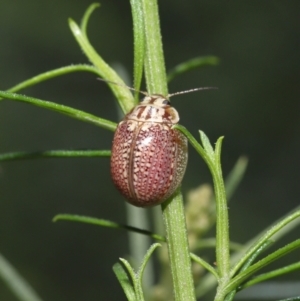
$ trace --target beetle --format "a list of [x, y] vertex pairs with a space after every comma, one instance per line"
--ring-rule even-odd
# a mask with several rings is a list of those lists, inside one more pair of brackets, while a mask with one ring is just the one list
[[113, 139], [110, 165], [111, 169], [111, 176], [114, 183], [117, 188], [130, 204], [140, 207], [148, 207], [158, 205], [167, 199], [173, 194], [180, 184], [182, 180], [186, 169], [188, 158], [188, 151], [187, 138], [180, 132], [172, 127], [179, 122], [179, 115], [175, 108], [171, 106], [169, 99], [172, 96], [200, 90], [213, 89], [215, 87], [203, 87], [179, 92], [170, 94], [166, 97], [160, 94], [149, 95], [144, 92], [140, 92], [146, 95], [142, 101], [130, 111], [118, 125]]
[[179, 117], [178, 112], [170, 104], [169, 100], [165, 97], [158, 94], [146, 96], [141, 103], [132, 109], [118, 125], [113, 139], [111, 159], [111, 174], [113, 182], [117, 188], [130, 204], [140, 207], [147, 207], [159, 204], [171, 196], [181, 182], [185, 172], [188, 157], [187, 146], [187, 138], [180, 132], [171, 127], [179, 122]]

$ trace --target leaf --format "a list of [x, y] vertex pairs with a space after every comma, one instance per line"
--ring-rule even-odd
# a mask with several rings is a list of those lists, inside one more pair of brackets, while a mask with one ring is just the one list
[[82, 121], [88, 122], [106, 129], [113, 131], [115, 131], [116, 127], [117, 127], [116, 123], [103, 119], [91, 114], [63, 105], [48, 101], [42, 100], [35, 98], [13, 93], [2, 91], [0, 91], [0, 97], [5, 98], [12, 100], [26, 103], [40, 107], [57, 112]]
[[300, 239], [299, 239], [275, 251], [251, 266], [244, 271], [240, 273], [236, 276], [228, 283], [224, 289], [225, 291], [229, 292], [235, 289], [256, 272], [264, 267], [268, 265], [272, 262], [279, 259], [280, 258], [297, 249], [300, 248]]
[[135, 293], [133, 287], [129, 278], [126, 272], [123, 267], [120, 263], [116, 263], [113, 267], [113, 270], [117, 278], [123, 289], [126, 296], [129, 301], [137, 301]]
[[151, 246], [148, 250], [144, 257], [138, 272], [138, 277], [140, 281], [140, 283], [142, 283], [142, 279], [145, 268], [148, 262], [149, 261], [152, 254], [157, 247], [161, 247], [161, 244], [157, 243], [155, 243], [151, 245]]
[[112, 83], [108, 83], [110, 88], [116, 97], [124, 114], [128, 112], [135, 106], [135, 102], [133, 97], [130, 91], [124, 82], [120, 77], [102, 58], [96, 51], [90, 43], [86, 35], [82, 31], [80, 27], [71, 19], [69, 19], [69, 25], [72, 32], [76, 40], [85, 54], [92, 63], [98, 70], [102, 78], [108, 81], [116, 83], [121, 85], [117, 85]]
[[95, 12], [93, 11], [99, 7], [100, 7], [100, 3], [92, 3], [85, 12], [81, 22], [81, 29], [85, 36], [87, 37], [87, 28], [88, 22], [92, 13]]
[[224, 137], [219, 137], [216, 143], [215, 150], [215, 155], [216, 165], [218, 165], [220, 170], [221, 170], [221, 152], [222, 144]]
[[23, 301], [42, 301], [42, 300], [30, 285], [19, 273], [8, 261], [4, 256], [0, 254], [0, 276], [7, 286], [18, 299], [18, 300]]
[[214, 150], [210, 143], [209, 139], [208, 138], [203, 131], [199, 131], [200, 135], [200, 137], [203, 147], [207, 154], [211, 159], [213, 162], [214, 160]]
[[[237, 263], [232, 269], [232, 275], [234, 275], [240, 268], [248, 258], [252, 256], [252, 254], [256, 252], [256, 250], [268, 240], [272, 237], [283, 228], [287, 226], [288, 224], [293, 222], [296, 218], [300, 217], [300, 210], [296, 210], [296, 211], [288, 215], [270, 226], [267, 230], [263, 231], [259, 238], [255, 241], [251, 247]], [[300, 222], [299, 220], [297, 224]]]
[[219, 281], [219, 276], [215, 268], [212, 266], [207, 262], [195, 254], [191, 253], [190, 252], [191, 259], [192, 259], [203, 267], [207, 270], [213, 275], [216, 277], [217, 281]]
[[[270, 225], [265, 229], [251, 239], [246, 242], [241, 249], [233, 254], [231, 258], [231, 262], [236, 264], [232, 270], [232, 274], [235, 274], [241, 267], [245, 261], [247, 261], [248, 256], [251, 256], [259, 246], [260, 242], [262, 244], [266, 241], [272, 237], [272, 239], [277, 240], [282, 238], [300, 224], [300, 218], [296, 219], [300, 216], [300, 207], [299, 205], [287, 214]], [[196, 288], [196, 294], [198, 298], [204, 295], [216, 285], [215, 277], [210, 274], [203, 277], [201, 282]]]
[[235, 192], [241, 181], [242, 180], [247, 168], [248, 162], [248, 158], [244, 156], [240, 156], [234, 166], [230, 172], [227, 176], [225, 180], [226, 195], [228, 200], [232, 197], [233, 193]]
[[[267, 241], [254, 253], [242, 267], [240, 271], [240, 273], [246, 270], [255, 260], [271, 243], [272, 245], [272, 241]], [[233, 290], [226, 296], [225, 301], [229, 301], [233, 300], [234, 297], [237, 291], [239, 291], [239, 289], [237, 288]]]
[[244, 284], [238, 289], [239, 291], [246, 288], [258, 283], [281, 276], [285, 274], [290, 273], [292, 272], [300, 269], [300, 262], [297, 262], [281, 268], [265, 273], [255, 276], [250, 280]]
[[152, 254], [156, 248], [161, 246], [160, 244], [156, 243], [150, 247], [144, 257], [140, 267], [136, 275], [136, 285], [135, 289], [138, 300], [142, 301], [144, 300], [143, 285], [143, 276], [145, 268]]
[[215, 66], [219, 64], [219, 58], [215, 56], [200, 56], [202, 57], [197, 57], [184, 62], [176, 66], [169, 71], [167, 77], [169, 82], [175, 78], [175, 77], [183, 74], [184, 73], [188, 72], [197, 68], [200, 68], [204, 66]]
[[146, 235], [151, 237], [154, 239], [165, 242], [165, 237], [159, 235], [151, 232], [147, 230], [142, 229], [127, 225], [120, 224], [109, 220], [95, 218], [93, 217], [83, 216], [68, 214], [58, 214], [53, 218], [53, 222], [59, 221], [60, 220], [64, 220], [76, 222], [80, 222], [90, 224], [117, 229], [123, 229], [134, 232]]
[[85, 71], [97, 74], [99, 77], [100, 75], [98, 71], [94, 66], [82, 64], [79, 64], [75, 65], [67, 66], [55, 69], [42, 73], [22, 82], [8, 89], [6, 92], [17, 92], [21, 90], [40, 83], [47, 80], [70, 73], [74, 72]]
[[23, 160], [28, 159], [51, 158], [69, 158], [86, 157], [90, 158], [91, 157], [110, 157], [111, 153], [111, 151], [107, 150], [47, 150], [49, 151], [23, 152], [13, 152], [0, 154], [0, 162], [6, 161]]
[[172, 127], [172, 128], [176, 129], [183, 133], [186, 136], [190, 143], [200, 155], [204, 160], [208, 165], [209, 163], [207, 162], [210, 162], [212, 168], [212, 162], [210, 157], [204, 149], [187, 129], [181, 125], [177, 124]]

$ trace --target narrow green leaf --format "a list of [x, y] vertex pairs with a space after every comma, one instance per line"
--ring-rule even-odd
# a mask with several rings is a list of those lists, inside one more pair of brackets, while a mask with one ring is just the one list
[[[60, 76], [65, 75], [69, 73], [76, 72], [84, 71], [93, 73], [99, 76], [100, 76], [100, 74], [97, 69], [93, 66], [89, 65], [80, 64], [76, 65], [67, 66], [52, 70], [45, 72], [33, 77], [18, 84], [8, 89], [6, 92], [17, 92], [21, 90], [40, 83], [47, 80]], [[0, 100], [2, 99], [1, 97]]]
[[95, 218], [93, 217], [84, 216], [68, 214], [58, 214], [53, 218], [53, 222], [59, 221], [63, 220], [68, 221], [78, 222], [90, 224], [117, 229], [124, 229], [128, 231], [134, 232], [149, 236], [154, 239], [160, 241], [165, 242], [165, 237], [159, 235], [151, 232], [147, 230], [142, 229], [127, 225], [120, 224], [109, 220]]
[[138, 301], [136, 298], [136, 296], [133, 287], [129, 278], [126, 272], [123, 267], [120, 263], [117, 263], [113, 265], [113, 270], [118, 280], [121, 285], [126, 296], [129, 301]]
[[28, 159], [51, 158], [69, 158], [86, 157], [90, 158], [91, 157], [110, 157], [112, 151], [108, 150], [49, 150], [47, 151], [25, 152], [13, 152], [0, 154], [0, 162], [7, 161], [23, 160]]
[[0, 91], [0, 97], [5, 98], [16, 101], [22, 102], [40, 107], [54, 111], [82, 121], [91, 123], [100, 127], [113, 131], [115, 131], [117, 124], [113, 122], [103, 119], [89, 113], [79, 110], [63, 105], [48, 101], [42, 100], [35, 98], [13, 93], [2, 91]]
[[[144, 62], [145, 54], [145, 36], [144, 19], [142, 3], [140, 0], [130, 0], [132, 13], [133, 23], [134, 45], [134, 87], [136, 90], [140, 90], [141, 83], [142, 79]], [[139, 98], [139, 94], [137, 91], [135, 94], [135, 100], [137, 104]]]
[[212, 266], [207, 262], [195, 254], [191, 253], [190, 252], [191, 259], [192, 259], [203, 267], [208, 271], [214, 275], [216, 278], [218, 282], [219, 280], [219, 276], [215, 268]]
[[120, 85], [115, 84], [107, 82], [110, 88], [116, 97], [123, 112], [123, 113], [127, 113], [134, 107], [135, 103], [134, 99], [130, 91], [126, 86], [124, 82], [119, 76], [101, 57], [96, 51], [90, 43], [86, 36], [81, 30], [77, 24], [71, 19], [69, 19], [69, 25], [72, 32], [75, 38], [85, 54], [88, 58], [98, 70], [102, 78], [108, 81], [120, 84]]
[[23, 301], [42, 301], [42, 300], [27, 281], [22, 277], [19, 273], [1, 253], [0, 255], [0, 277], [11, 291], [16, 297], [18, 300]]
[[142, 279], [145, 268], [152, 254], [157, 247], [161, 247], [161, 244], [157, 243], [153, 243], [145, 255], [141, 265], [137, 274], [141, 285], [142, 285]]
[[144, 296], [141, 284], [138, 278], [138, 275], [136, 274], [131, 266], [128, 261], [122, 258], [120, 258], [120, 261], [123, 263], [132, 279], [134, 289], [137, 301], [144, 301]]
[[248, 163], [248, 158], [244, 156], [240, 156], [234, 166], [230, 172], [227, 176], [225, 180], [226, 195], [228, 200], [230, 199], [238, 187], [246, 171]]
[[161, 246], [160, 244], [156, 243], [149, 248], [144, 257], [140, 267], [137, 273], [136, 278], [137, 276], [137, 281], [136, 294], [138, 298], [138, 300], [144, 300], [143, 285], [143, 276], [145, 268], [152, 254], [156, 248]]
[[221, 168], [221, 152], [222, 144], [224, 137], [219, 137], [216, 143], [215, 150], [215, 158], [217, 163]]
[[260, 254], [268, 247], [272, 244], [273, 244], [273, 241], [269, 240], [268, 240], [258, 249], [257, 249], [255, 253], [250, 257], [249, 258], [241, 268], [241, 271], [240, 269], [239, 273], [243, 272], [249, 268]]
[[92, 3], [88, 8], [84, 14], [84, 15], [81, 22], [81, 29], [84, 35], [87, 37], [87, 28], [88, 22], [92, 13], [94, 12], [94, 10], [100, 7], [100, 3]]
[[[284, 216], [273, 223], [268, 227], [255, 236], [243, 245], [241, 249], [233, 254], [231, 258], [231, 263], [236, 264], [231, 271], [231, 275], [234, 275], [240, 269], [244, 262], [246, 262], [248, 257], [252, 255], [259, 246], [272, 237], [276, 241], [282, 238], [300, 224], [300, 219], [296, 218], [300, 216], [300, 206], [297, 206], [292, 210]], [[196, 294], [198, 298], [204, 295], [209, 291], [216, 286], [217, 283], [215, 277], [210, 274], [203, 277], [201, 282], [196, 288]]]
[[232, 301], [234, 299], [236, 292], [235, 290], [231, 292], [225, 297], [224, 301]]
[[[232, 269], [231, 271], [231, 275], [235, 275], [236, 273], [247, 260], [250, 257], [256, 252], [256, 250], [268, 240], [272, 237], [275, 239], [275, 234], [281, 230], [289, 224], [293, 222], [296, 218], [300, 217], [300, 210], [295, 210], [294, 212], [287, 215], [287, 216], [280, 220], [270, 226], [268, 230], [262, 232], [260, 236], [256, 241], [252, 240], [249, 244], [252, 242], [253, 244], [249, 250], [240, 259]], [[296, 223], [294, 223], [293, 227], [294, 227], [299, 224], [300, 220]], [[278, 238], [281, 237], [279, 234]], [[281, 234], [282, 236], [285, 232]]]
[[246, 288], [258, 283], [277, 277], [287, 274], [300, 269], [300, 262], [299, 262], [292, 264], [275, 270], [256, 276], [247, 282], [238, 288], [239, 291]]
[[192, 70], [206, 66], [215, 66], [219, 64], [219, 58], [215, 56], [200, 56], [202, 57], [198, 57], [191, 59], [176, 66], [169, 71], [167, 78], [169, 83], [172, 80], [177, 76], [181, 75]]
[[137, 280], [137, 276], [129, 262], [125, 259], [124, 258], [120, 258], [118, 259], [122, 262], [126, 269], [131, 279], [135, 292], [136, 292]]
[[193, 136], [186, 128], [181, 125], [177, 124], [172, 127], [174, 129], [176, 129], [183, 133], [188, 139], [191, 144], [209, 166], [210, 169], [213, 168], [213, 162], [210, 157], [204, 149]]
[[300, 239], [297, 240], [275, 251], [251, 266], [233, 278], [223, 290], [229, 292], [235, 289], [256, 272], [264, 267], [268, 265], [272, 262], [279, 259], [280, 258], [297, 249], [300, 248]]
[[[267, 241], [254, 253], [242, 267], [240, 271], [239, 271], [240, 273], [244, 271], [249, 268], [249, 267], [256, 259], [269, 245], [273, 243], [272, 241]], [[232, 291], [226, 296], [225, 301], [229, 301], [233, 300], [233, 299], [235, 295], [238, 290], [238, 288], [237, 288]]]
[[203, 147], [206, 152], [213, 162], [214, 160], [214, 150], [210, 143], [209, 139], [208, 138], [203, 131], [200, 130], [199, 132], [200, 134], [200, 138], [203, 145]]

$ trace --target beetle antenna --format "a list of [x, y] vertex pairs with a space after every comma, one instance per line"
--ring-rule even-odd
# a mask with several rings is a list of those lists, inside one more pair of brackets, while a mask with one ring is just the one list
[[200, 88], [196, 88], [188, 90], [177, 92], [169, 94], [168, 93], [168, 98], [174, 96], [182, 94], [184, 94], [197, 91], [204, 90], [214, 90], [219, 88], [215, 87], [198, 87]]
[[121, 83], [119, 83], [112, 81], [101, 78], [97, 78], [98, 80], [108, 83], [116, 85], [121, 87], [125, 87], [129, 89], [130, 90], [140, 93], [146, 96], [150, 95], [147, 92], [143, 91], [137, 90], [134, 88], [133, 88]]

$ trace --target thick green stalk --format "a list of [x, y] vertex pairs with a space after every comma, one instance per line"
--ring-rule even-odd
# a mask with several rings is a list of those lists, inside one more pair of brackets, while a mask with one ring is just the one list
[[143, 8], [144, 18], [146, 51], [145, 54], [145, 74], [147, 86], [147, 90], [149, 94], [159, 93], [166, 96], [168, 92], [167, 83], [166, 71], [165, 67], [163, 51], [160, 28], [158, 9], [157, 2], [156, 0], [143, 0]]
[[[173, 281], [174, 296], [176, 301], [191, 301], [196, 300], [195, 295], [191, 269], [191, 261], [189, 253], [182, 196], [179, 188], [177, 191], [169, 200], [162, 204], [163, 218], [165, 224], [170, 263]], [[158, 9], [156, 0], [142, 0], [143, 4], [143, 9], [145, 32], [145, 40], [146, 44], [145, 55], [145, 73], [147, 85], [148, 94], [159, 93], [163, 95], [168, 95], [166, 72], [165, 68], [159, 21]]]
[[169, 261], [170, 263], [174, 289], [174, 296], [176, 301], [178, 300], [183, 301], [187, 300], [191, 301], [196, 300], [195, 296], [193, 279], [191, 272], [191, 262], [188, 243], [183, 202], [182, 195], [179, 188], [171, 199], [162, 204], [163, 214], [168, 247]]

